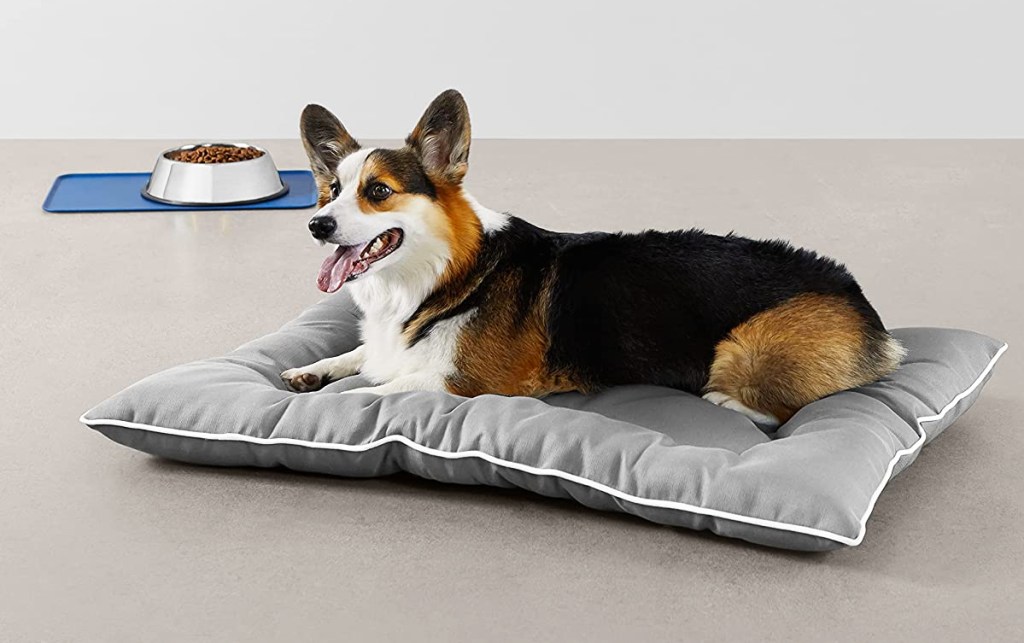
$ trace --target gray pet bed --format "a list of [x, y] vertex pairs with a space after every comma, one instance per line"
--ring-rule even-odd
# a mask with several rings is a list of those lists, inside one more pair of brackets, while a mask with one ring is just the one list
[[493, 396], [466, 398], [435, 392], [413, 392], [380, 397], [370, 394], [338, 394], [368, 383], [358, 376], [333, 383], [315, 393], [296, 394], [285, 389], [279, 372], [353, 349], [358, 339], [357, 312], [348, 295], [343, 292], [314, 306], [281, 330], [244, 345], [228, 355], [176, 367], [144, 379], [85, 413], [81, 421], [117, 442], [161, 457], [208, 465], [274, 467], [347, 476], [382, 476], [402, 470], [430, 479], [454, 483], [518, 487], [548, 496], [571, 498], [592, 508], [627, 512], [657, 523], [699, 529], [770, 546], [804, 550], [824, 550], [860, 544], [875, 502], [889, 480], [913, 461], [922, 447], [955, 421], [977, 398], [1005, 344], [969, 331], [927, 328], [893, 330], [910, 352], [900, 371], [879, 383], [827, 397], [804, 408], [772, 435], [766, 435], [742, 415], [676, 390], [647, 386], [621, 387], [590, 396], [564, 394], [542, 400]]

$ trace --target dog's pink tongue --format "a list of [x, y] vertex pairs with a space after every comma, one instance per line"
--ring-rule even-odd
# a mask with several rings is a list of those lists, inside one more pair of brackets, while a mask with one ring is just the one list
[[359, 246], [339, 246], [331, 255], [326, 258], [321, 267], [317, 279], [317, 285], [320, 290], [327, 293], [333, 293], [339, 290], [353, 270], [355, 261], [358, 257], [359, 251]]

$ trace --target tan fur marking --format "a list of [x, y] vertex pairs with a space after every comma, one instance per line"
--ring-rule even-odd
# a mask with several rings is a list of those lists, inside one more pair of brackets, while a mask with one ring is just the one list
[[478, 218], [457, 187], [438, 186], [437, 199], [434, 203], [438, 216], [433, 219], [440, 233], [448, 243], [450, 251], [450, 259], [444, 273], [440, 276], [432, 302], [406, 324], [405, 336], [410, 339], [416, 335], [421, 327], [437, 316], [461, 303], [479, 284], [479, 278], [485, 273], [481, 270], [476, 277], [471, 271], [477, 263], [483, 232]]
[[314, 173], [315, 179], [317, 185], [318, 195], [317, 208], [322, 208], [326, 205], [331, 202], [331, 188], [330, 179], [323, 177], [318, 173]]
[[475, 265], [482, 240], [483, 231], [479, 218], [464, 197], [459, 186], [438, 185], [436, 202], [445, 215], [443, 221], [451, 253], [451, 258], [447, 269], [441, 280], [441, 287], [458, 280]]
[[[383, 164], [377, 162], [372, 155], [366, 159], [360, 171], [359, 184], [356, 195], [358, 205], [361, 212], [365, 214], [372, 214], [400, 209], [404, 205], [408, 205], [408, 199], [414, 195], [403, 194], [403, 186], [386, 169]], [[375, 182], [380, 182], [385, 184], [393, 190], [394, 194], [383, 201], [379, 202], [366, 198], [365, 189], [371, 180]]]
[[893, 364], [866, 365], [864, 357], [868, 341], [866, 322], [848, 301], [836, 296], [804, 293], [771, 309], [761, 312], [736, 327], [717, 345], [706, 390], [726, 393], [754, 410], [773, 414], [783, 423], [804, 405], [833, 393], [874, 381], [894, 368]]
[[447, 383], [449, 390], [456, 394], [470, 396], [489, 393], [540, 397], [552, 393], [583, 389], [568, 374], [551, 372], [547, 367], [546, 356], [549, 344], [546, 314], [550, 289], [548, 283], [524, 319], [517, 319], [514, 304], [520, 276], [516, 273], [508, 273], [489, 295], [491, 299], [479, 308], [477, 314], [466, 327], [459, 339], [456, 357], [458, 375]]

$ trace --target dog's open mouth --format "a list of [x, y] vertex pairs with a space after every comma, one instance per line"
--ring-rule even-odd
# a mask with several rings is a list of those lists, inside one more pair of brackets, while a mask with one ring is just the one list
[[339, 246], [323, 263], [318, 274], [317, 283], [319, 289], [324, 292], [333, 293], [339, 290], [345, 282], [350, 281], [365, 273], [373, 263], [382, 259], [398, 249], [402, 243], [405, 233], [399, 228], [391, 228], [369, 242], [350, 246]]

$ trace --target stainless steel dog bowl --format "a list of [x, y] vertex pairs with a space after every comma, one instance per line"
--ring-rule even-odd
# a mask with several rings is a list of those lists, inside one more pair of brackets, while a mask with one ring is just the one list
[[[202, 206], [250, 204], [275, 198], [286, 193], [289, 189], [282, 181], [270, 154], [261, 148], [241, 143], [213, 143], [208, 142], [173, 148], [165, 151], [159, 156], [149, 181], [141, 194], [146, 198], [158, 202], [179, 205]], [[256, 158], [238, 161], [215, 163], [197, 163], [174, 160], [170, 157], [174, 152], [212, 146], [257, 149], [263, 154]]]

